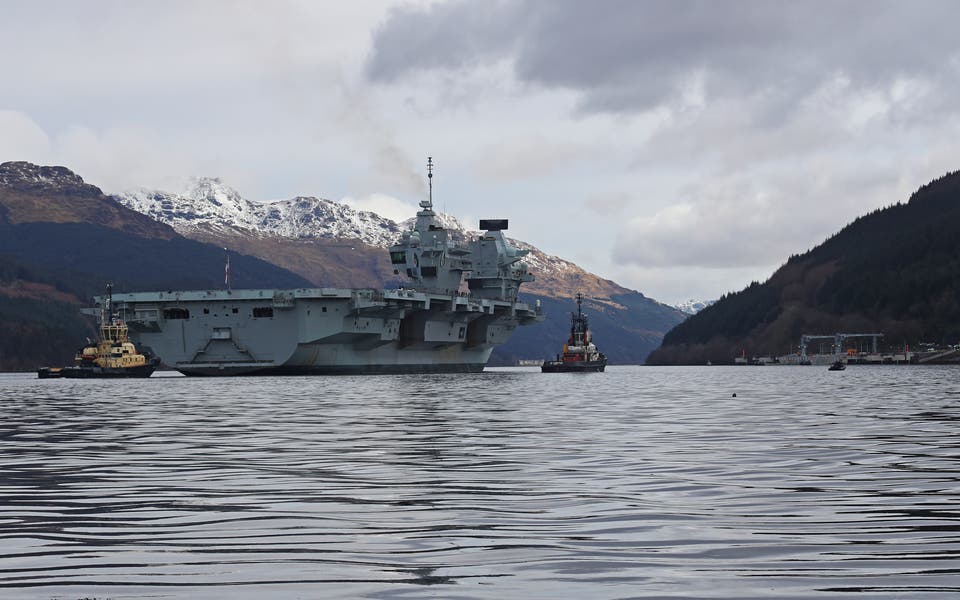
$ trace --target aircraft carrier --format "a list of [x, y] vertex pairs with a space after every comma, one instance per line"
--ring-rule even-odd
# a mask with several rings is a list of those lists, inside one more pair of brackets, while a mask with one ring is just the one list
[[[113, 309], [126, 323], [137, 345], [153, 352], [166, 365], [188, 375], [343, 374], [482, 372], [495, 346], [507, 341], [516, 327], [544, 320], [539, 305], [532, 306], [517, 299], [520, 284], [534, 280], [522, 258], [528, 252], [512, 247], [502, 233], [509, 226], [506, 219], [480, 220], [481, 235], [460, 242], [441, 223], [432, 207], [432, 162], [428, 162], [429, 197], [421, 203], [414, 225], [388, 250], [396, 273], [403, 273], [411, 280], [405, 288], [384, 290], [324, 288], [173, 291], [122, 293], [113, 295]], [[107, 297], [94, 299], [102, 306]]]

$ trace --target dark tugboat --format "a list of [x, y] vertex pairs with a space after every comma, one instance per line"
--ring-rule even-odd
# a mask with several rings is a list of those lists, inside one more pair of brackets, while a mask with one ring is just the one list
[[565, 372], [603, 372], [607, 362], [606, 356], [598, 351], [591, 339], [587, 318], [582, 311], [582, 305], [583, 295], [578, 292], [576, 297], [577, 305], [577, 313], [571, 313], [571, 325], [570, 336], [566, 344], [564, 344], [562, 356], [558, 355], [556, 360], [543, 362], [542, 372], [546, 373]]
[[838, 359], [827, 369], [830, 371], [840, 371], [845, 370], [846, 366], [842, 360]]
[[44, 367], [38, 370], [38, 378], [142, 378], [149, 377], [161, 362], [159, 358], [140, 353], [128, 337], [128, 328], [125, 322], [112, 314], [112, 286], [107, 285], [107, 301], [99, 316], [99, 340], [89, 343], [79, 351], [75, 358], [76, 365], [68, 367]]

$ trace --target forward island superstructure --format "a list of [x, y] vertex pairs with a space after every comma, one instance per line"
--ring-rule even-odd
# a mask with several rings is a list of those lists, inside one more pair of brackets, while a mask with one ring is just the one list
[[164, 364], [188, 375], [431, 373], [482, 371], [496, 345], [506, 342], [516, 327], [544, 320], [539, 307], [518, 301], [519, 285], [533, 280], [523, 259], [527, 252], [512, 247], [502, 233], [509, 223], [504, 219], [480, 221], [484, 233], [460, 243], [443, 227], [432, 206], [432, 160], [427, 162], [431, 194], [421, 203], [414, 225], [388, 250], [396, 273], [404, 273], [411, 281], [405, 288], [384, 290], [327, 288], [171, 291], [114, 294], [115, 308], [125, 317], [132, 338], [161, 358]]

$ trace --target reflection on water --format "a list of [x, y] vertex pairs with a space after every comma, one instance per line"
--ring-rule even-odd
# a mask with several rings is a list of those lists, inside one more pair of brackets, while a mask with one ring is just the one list
[[24, 375], [0, 375], [0, 598], [299, 598], [303, 597], [580, 598], [674, 597], [701, 598], [956, 597], [960, 592], [960, 387], [955, 368], [853, 367], [839, 374], [813, 367], [721, 368], [621, 368], [603, 374], [545, 375], [524, 368], [473, 375], [211, 379], [156, 377], [139, 381], [36, 380]]

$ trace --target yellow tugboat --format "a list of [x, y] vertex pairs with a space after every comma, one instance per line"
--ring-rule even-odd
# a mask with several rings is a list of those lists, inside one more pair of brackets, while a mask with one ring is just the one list
[[38, 378], [142, 378], [149, 377], [160, 363], [160, 358], [140, 353], [128, 336], [128, 328], [125, 322], [112, 314], [112, 286], [108, 285], [107, 290], [108, 299], [99, 316], [99, 336], [98, 340], [83, 347], [75, 357], [76, 366], [67, 367], [44, 367], [38, 370]]

